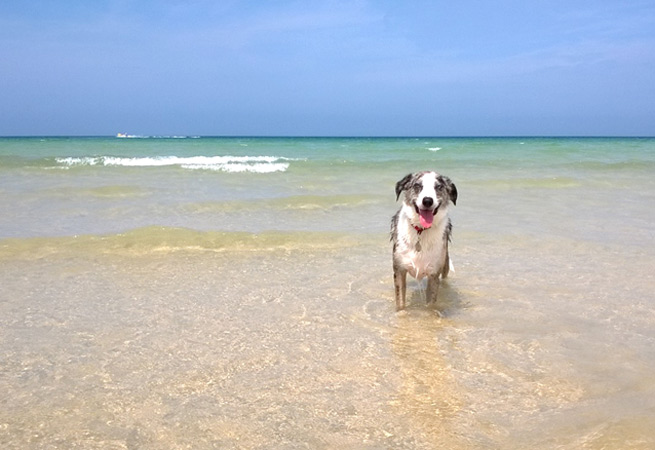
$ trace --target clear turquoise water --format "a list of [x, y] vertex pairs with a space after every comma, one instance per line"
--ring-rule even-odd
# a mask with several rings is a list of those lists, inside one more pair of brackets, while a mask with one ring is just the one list
[[[635, 243], [646, 236], [641, 230], [651, 217], [645, 207], [655, 195], [655, 139], [624, 138], [189, 138], [185, 139], [161, 138], [133, 139], [102, 138], [0, 138], [0, 206], [6, 217], [0, 225], [0, 237], [59, 236], [121, 232], [147, 226], [181, 227], [205, 231], [229, 231], [304, 230], [360, 232], [385, 230], [394, 207], [393, 190], [395, 181], [412, 170], [434, 169], [451, 177], [460, 189], [462, 226], [487, 231], [566, 233], [589, 238], [612, 239], [614, 231], [628, 241], [636, 233]], [[601, 223], [612, 228], [610, 235], [599, 236]]]
[[[10, 393], [0, 407], [0, 444], [6, 448], [73, 447], [224, 448], [625, 448], [655, 447], [655, 199], [655, 138], [88, 138], [0, 138], [0, 391]], [[388, 227], [396, 207], [394, 185], [407, 172], [432, 169], [449, 176], [459, 188], [451, 253], [456, 270], [440, 290], [437, 314], [425, 306], [422, 283], [411, 282], [408, 311], [400, 316], [394, 312]]]

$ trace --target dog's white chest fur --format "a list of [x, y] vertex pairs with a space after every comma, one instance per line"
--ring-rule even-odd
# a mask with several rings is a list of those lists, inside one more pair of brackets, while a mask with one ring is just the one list
[[441, 271], [445, 256], [444, 237], [448, 223], [447, 211], [440, 211], [435, 217], [434, 224], [429, 228], [419, 233], [412, 222], [415, 216], [410, 206], [404, 205], [400, 212], [398, 223], [398, 230], [395, 257], [397, 263], [408, 271], [411, 276], [419, 280], [427, 276], [433, 275]]

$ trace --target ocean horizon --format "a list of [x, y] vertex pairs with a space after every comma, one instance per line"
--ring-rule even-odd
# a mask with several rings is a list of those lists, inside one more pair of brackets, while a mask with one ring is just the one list
[[[62, 446], [112, 447], [329, 448], [621, 448], [655, 447], [655, 232], [655, 137], [576, 136], [376, 137], [126, 136], [54, 136], [0, 137], [0, 330], [0, 389], [8, 393], [0, 413], [0, 443], [6, 448]], [[426, 307], [424, 282], [409, 282], [407, 313], [394, 312], [389, 221], [397, 209], [394, 186], [407, 173], [432, 169], [453, 179], [460, 197], [452, 209], [454, 273], [442, 285], [436, 308]]]
[[468, 139], [500, 139], [525, 138], [582, 139], [589, 138], [626, 139], [655, 138], [655, 135], [625, 134], [594, 135], [590, 134], [563, 134], [559, 135], [545, 134], [530, 134], [526, 135], [518, 134], [484, 135], [439, 135], [361, 135], [308, 135], [302, 134], [298, 135], [288, 134], [273, 135], [267, 134], [230, 134], [214, 135], [192, 134], [136, 134], [118, 133], [116, 134], [68, 134], [0, 135], [0, 138], [12, 139], [29, 138], [98, 138], [137, 139], [188, 139], [211, 138], [251, 138], [274, 139], [278, 138], [321, 139], [395, 139], [418, 138], [445, 138]]

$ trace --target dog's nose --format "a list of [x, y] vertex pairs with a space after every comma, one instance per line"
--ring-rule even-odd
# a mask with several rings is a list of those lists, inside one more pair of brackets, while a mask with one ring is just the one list
[[431, 207], [433, 205], [434, 201], [431, 197], [424, 197], [422, 201], [423, 206], [427, 207]]

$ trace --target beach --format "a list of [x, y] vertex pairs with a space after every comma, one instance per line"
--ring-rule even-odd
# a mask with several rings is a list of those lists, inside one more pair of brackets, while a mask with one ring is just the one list
[[[655, 444], [655, 252], [655, 138], [227, 138], [145, 137], [130, 138], [0, 138], [0, 367], [0, 390], [5, 393], [0, 410], [0, 445], [4, 448], [383, 448], [431, 449], [520, 448], [653, 448]], [[396, 209], [394, 184], [408, 172], [430, 168], [450, 177], [460, 193], [452, 214], [454, 230], [450, 252], [456, 269], [441, 287], [436, 307], [425, 306], [425, 283], [409, 281], [407, 312], [395, 313], [388, 224]]]

